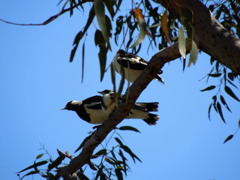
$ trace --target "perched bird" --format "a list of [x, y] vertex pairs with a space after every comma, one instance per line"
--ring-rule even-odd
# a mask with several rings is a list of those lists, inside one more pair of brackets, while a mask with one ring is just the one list
[[[129, 114], [126, 118], [131, 119], [140, 119], [144, 120], [147, 124], [151, 125], [155, 125], [157, 120], [159, 120], [159, 116], [155, 114], [149, 113], [149, 111], [157, 111], [158, 109], [158, 103], [156, 102], [144, 103], [140, 102], [139, 104], [138, 102], [134, 104]], [[116, 103], [115, 94], [112, 90], [105, 90], [103, 91], [99, 91], [99, 93], [103, 95], [102, 102], [102, 107], [104, 112], [109, 116], [113, 111], [116, 107]], [[117, 103], [119, 103], [122, 101], [121, 96], [117, 99]]]
[[[120, 49], [115, 56], [112, 61], [113, 66], [117, 72], [123, 76], [124, 74], [125, 79], [126, 79], [130, 82], [132, 82], [136, 80], [139, 75], [143, 72], [146, 67], [148, 63], [147, 61], [140, 57], [134, 54], [123, 51], [125, 50]], [[162, 73], [162, 71], [160, 70], [155, 78], [161, 82], [164, 83], [163, 79], [158, 75]]]
[[71, 110], [76, 112], [80, 118], [84, 120], [89, 123], [94, 124], [100, 124], [104, 122], [108, 117], [108, 115], [102, 110], [102, 106], [101, 104], [102, 100], [102, 96], [93, 96], [81, 101], [69, 101], [64, 108], [61, 109], [64, 110]]

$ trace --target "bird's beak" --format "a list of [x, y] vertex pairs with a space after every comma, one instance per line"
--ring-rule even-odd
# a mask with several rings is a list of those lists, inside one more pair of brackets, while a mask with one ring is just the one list
[[102, 91], [98, 91], [98, 94], [99, 92], [102, 96], [103, 94], [103, 92]]
[[65, 107], [63, 108], [59, 109], [61, 110], [66, 110], [68, 108]]

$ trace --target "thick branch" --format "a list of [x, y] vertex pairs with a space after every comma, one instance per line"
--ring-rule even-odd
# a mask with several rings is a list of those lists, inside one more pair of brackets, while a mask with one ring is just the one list
[[98, 128], [93, 134], [90, 139], [86, 142], [80, 154], [76, 157], [66, 166], [60, 168], [57, 174], [58, 177], [64, 177], [64, 179], [68, 179], [69, 175], [75, 172], [84, 165], [89, 162], [94, 150], [113, 129], [129, 114], [131, 108], [141, 93], [148, 85], [156, 75], [159, 70], [163, 67], [165, 63], [173, 60], [181, 56], [178, 49], [178, 44], [174, 44], [174, 45], [162, 50], [154, 55], [151, 59], [148, 66], [145, 70], [134, 82], [130, 88], [128, 99], [128, 103], [126, 104], [123, 103], [119, 105], [118, 109], [113, 112], [109, 119], [104, 122], [102, 127]]
[[194, 40], [198, 45], [199, 49], [220, 61], [221, 63], [225, 65], [233, 71], [240, 75], [240, 40], [236, 38], [233, 34], [227, 31], [215, 18], [205, 5], [198, 0], [159, 0], [157, 1], [167, 9], [173, 13], [180, 19], [180, 8], [185, 8], [190, 9], [193, 14], [193, 23], [189, 22], [189, 25], [191, 25], [195, 34]]

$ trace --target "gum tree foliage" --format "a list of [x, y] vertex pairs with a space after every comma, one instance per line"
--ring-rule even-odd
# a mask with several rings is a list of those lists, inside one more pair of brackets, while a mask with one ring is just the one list
[[[87, 20], [75, 37], [69, 61], [72, 62], [76, 53], [82, 53], [82, 78], [83, 80], [84, 68], [85, 42], [87, 38], [86, 34], [97, 18], [98, 26], [93, 33], [95, 37], [94, 44], [98, 47], [99, 51], [98, 55], [99, 59], [101, 72], [100, 79], [104, 78], [107, 54], [111, 51], [111, 47], [116, 46], [136, 54], [141, 50], [141, 41], [147, 41], [149, 48], [157, 49], [160, 51], [152, 56], [148, 66], [142, 75], [129, 87], [127, 105], [125, 101], [117, 108], [103, 125], [85, 138], [76, 151], [80, 152], [75, 158], [67, 152], [64, 153], [58, 150], [59, 156], [54, 159], [47, 155], [48, 153], [39, 154], [33, 164], [24, 169], [19, 172], [19, 178], [23, 178], [29, 175], [37, 174], [47, 179], [58, 179], [62, 177], [65, 179], [90, 179], [85, 174], [85, 169], [90, 168], [94, 173], [93, 179], [109, 179], [116, 177], [120, 180], [124, 178], [130, 168], [127, 163], [130, 156], [133, 161], [141, 161], [137, 155], [126, 145], [122, 141], [119, 131], [130, 130], [130, 131], [139, 132], [136, 128], [128, 126], [116, 127], [124, 118], [129, 112], [131, 107], [142, 92], [155, 76], [159, 69], [166, 63], [182, 57], [184, 71], [187, 61], [181, 52], [183, 45], [187, 54], [192, 51], [194, 42], [197, 46], [199, 51], [209, 54], [209, 72], [206, 76], [206, 81], [212, 78], [219, 79], [218, 84], [210, 84], [205, 88], [201, 90], [202, 92], [213, 91], [212, 103], [209, 105], [208, 112], [209, 120], [211, 117], [211, 113], [217, 113], [225, 124], [225, 121], [223, 109], [233, 113], [227, 101], [228, 96], [239, 102], [239, 97], [235, 93], [238, 89], [239, 85], [240, 63], [240, 19], [239, 14], [240, 8], [240, 4], [239, 0], [219, 0], [215, 1], [209, 0], [202, 1], [194, 0], [149, 0], [129, 1], [129, 11], [123, 15], [121, 10], [122, 0], [60, 0], [58, 5], [62, 7], [60, 12], [40, 24], [19, 24], [0, 20], [8, 23], [18, 25], [46, 25], [61, 17], [62, 14], [67, 13], [73, 16], [80, 11], [84, 11], [84, 14], [88, 14]], [[97, 152], [93, 151], [105, 139], [111, 131], [111, 136], [108, 140], [115, 141], [116, 145], [112, 147], [104, 146]], [[183, 39], [186, 45], [180, 43], [181, 34], [179, 30], [184, 28], [187, 39]], [[234, 133], [225, 138], [224, 143], [228, 141], [234, 137]], [[112, 73], [113, 84], [115, 88], [114, 73]], [[90, 10], [86, 12], [86, 6], [91, 6]], [[139, 40], [135, 39], [139, 34]]]

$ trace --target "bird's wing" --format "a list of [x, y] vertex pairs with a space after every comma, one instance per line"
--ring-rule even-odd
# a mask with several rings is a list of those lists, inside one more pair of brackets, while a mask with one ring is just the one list
[[135, 104], [134, 104], [132, 108], [133, 109], [142, 111], [147, 112], [148, 112], [147, 109], [139, 105]]
[[96, 109], [97, 110], [102, 109], [102, 107], [101, 102], [97, 102], [99, 103], [94, 103], [86, 105], [85, 104], [85, 108], [92, 109]]
[[83, 104], [89, 105], [101, 102], [102, 98], [102, 96], [95, 95], [97, 96], [93, 96], [88, 98], [84, 100], [83, 99]]

